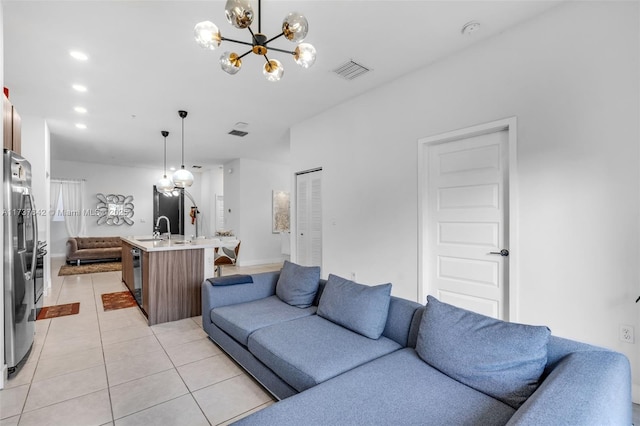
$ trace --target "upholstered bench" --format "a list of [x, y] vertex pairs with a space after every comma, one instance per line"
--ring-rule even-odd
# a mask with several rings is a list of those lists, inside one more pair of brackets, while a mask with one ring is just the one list
[[82, 262], [91, 262], [109, 260], [120, 260], [122, 256], [122, 246], [120, 237], [72, 237], [67, 240], [66, 247], [66, 260], [67, 264], [71, 264], [75, 262], [78, 266]]

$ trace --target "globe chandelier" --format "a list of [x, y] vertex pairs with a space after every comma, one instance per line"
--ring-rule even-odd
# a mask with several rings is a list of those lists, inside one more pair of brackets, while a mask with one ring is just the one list
[[[282, 78], [284, 71], [282, 63], [275, 59], [271, 59], [266, 55], [271, 51], [285, 53], [292, 55], [296, 63], [303, 68], [310, 68], [316, 60], [316, 49], [310, 43], [303, 43], [308, 31], [308, 23], [306, 18], [298, 12], [291, 12], [283, 20], [281, 33], [271, 38], [261, 32], [261, 1], [258, 0], [258, 31], [254, 33], [251, 27], [254, 17], [254, 12], [249, 0], [227, 0], [225, 8], [225, 15], [228, 22], [238, 29], [247, 29], [251, 35], [251, 42], [240, 41], [223, 37], [215, 24], [209, 21], [204, 21], [197, 24], [194, 29], [195, 39], [200, 46], [206, 49], [214, 50], [219, 47], [222, 41], [227, 41], [252, 47], [243, 54], [228, 51], [224, 52], [220, 58], [220, 63], [222, 70], [232, 75], [236, 74], [242, 68], [242, 59], [251, 53], [264, 57], [266, 62], [263, 68], [263, 74], [268, 81], [278, 81]], [[291, 51], [268, 46], [271, 42], [283, 36], [292, 43], [298, 43], [295, 49]]]
[[156, 183], [156, 190], [161, 193], [170, 193], [174, 188], [174, 184], [172, 180], [166, 176], [166, 139], [170, 132], [163, 130], [162, 129], [161, 134], [164, 138], [164, 174], [162, 178]]

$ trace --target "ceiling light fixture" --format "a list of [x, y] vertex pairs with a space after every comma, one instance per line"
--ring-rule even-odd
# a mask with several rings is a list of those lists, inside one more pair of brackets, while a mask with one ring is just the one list
[[181, 110], [178, 113], [182, 120], [182, 157], [181, 168], [174, 173], [172, 178], [174, 183], [176, 187], [180, 188], [184, 188], [189, 187], [193, 184], [194, 177], [192, 173], [185, 169], [184, 162], [184, 118], [188, 115], [187, 111]]
[[75, 127], [79, 129], [85, 129], [87, 128], [86, 124], [81, 123], [77, 123], [76, 125], [75, 123]]
[[72, 87], [75, 90], [79, 92], [85, 92], [87, 91], [87, 87], [79, 84], [73, 84]]
[[69, 52], [70, 56], [79, 61], [84, 61], [88, 60], [88, 56], [82, 52], [78, 51], [71, 51]]
[[[195, 40], [201, 47], [212, 50], [216, 49], [224, 40], [244, 45], [251, 46], [250, 50], [242, 54], [225, 51], [220, 58], [220, 64], [222, 69], [229, 74], [236, 74], [242, 66], [242, 58], [252, 52], [257, 55], [263, 56], [266, 62], [263, 68], [263, 74], [268, 81], [278, 81], [283, 77], [284, 68], [278, 60], [268, 58], [267, 54], [270, 50], [293, 55], [295, 62], [304, 69], [311, 67], [316, 59], [316, 50], [310, 43], [302, 43], [308, 32], [308, 20], [298, 12], [291, 12], [283, 20], [281, 33], [269, 39], [261, 31], [261, 1], [258, 0], [258, 32], [254, 33], [251, 27], [253, 22], [254, 14], [252, 7], [248, 0], [226, 0], [225, 13], [228, 23], [239, 29], [248, 29], [251, 35], [251, 42], [246, 42], [223, 37], [215, 24], [209, 21], [200, 22], [194, 27]], [[267, 46], [273, 41], [282, 36], [290, 41], [298, 44], [294, 51], [290, 51]]]
[[83, 107], [77, 106], [75, 108], [74, 106], [74, 111], [80, 114], [85, 114], [87, 113], [87, 109]]
[[170, 133], [164, 130], [160, 132], [164, 139], [164, 174], [162, 178], [156, 183], [156, 190], [161, 193], [168, 193], [173, 190], [175, 185], [171, 179], [167, 177], [166, 172], [166, 139], [169, 134]]

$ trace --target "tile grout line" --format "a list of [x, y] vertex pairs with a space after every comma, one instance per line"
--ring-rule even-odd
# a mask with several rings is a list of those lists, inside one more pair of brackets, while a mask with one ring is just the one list
[[[169, 371], [173, 369], [177, 374], [187, 391], [186, 393], [155, 404], [122, 417], [120, 419], [128, 417], [141, 412], [177, 399], [189, 394], [207, 423], [211, 425], [212, 421], [207, 416], [203, 408], [195, 398], [194, 393], [213, 386], [221, 384], [228, 381], [247, 374], [241, 367], [239, 373], [216, 382], [198, 388], [192, 391], [187, 384], [187, 379], [180, 374], [179, 367], [185, 366], [224, 355], [224, 351], [200, 359], [196, 359], [177, 366], [176, 363], [169, 354], [169, 349], [201, 340], [200, 338], [194, 338], [178, 344], [170, 344], [173, 340], [169, 339], [164, 345], [157, 335], [161, 335], [163, 330], [158, 330], [158, 333], [146, 323], [146, 328], [150, 329], [151, 334], [158, 343], [164, 354], [169, 360], [171, 367], [166, 369], [140, 378], [147, 377]], [[100, 306], [99, 291], [106, 290], [110, 285], [122, 287], [122, 281], [111, 283], [111, 276], [105, 281], [97, 280], [94, 274], [89, 274], [88, 279], [91, 286], [90, 292], [93, 296], [92, 302], [94, 303], [93, 316], [97, 321], [97, 330], [100, 341], [100, 345], [86, 350], [94, 350], [99, 349], [102, 355], [103, 369], [105, 376], [105, 380], [111, 419], [109, 423], [116, 421], [113, 403], [111, 391], [112, 386], [109, 380], [109, 370], [107, 365], [105, 348], [106, 346], [103, 340], [103, 329], [112, 319], [108, 317], [100, 315]], [[42, 365], [40, 364], [42, 352], [48, 339], [55, 338], [51, 333], [54, 318], [49, 320], [46, 326], [42, 327], [41, 331], [44, 335], [42, 342], [42, 346], [35, 361], [34, 371], [28, 383], [28, 389], [20, 412], [17, 416], [18, 423], [22, 421], [24, 414], [29, 413], [65, 402], [74, 399], [101, 392], [105, 389], [99, 389], [88, 393], [52, 403], [26, 412], [24, 411], [34, 383], [35, 374]], [[64, 277], [59, 284], [54, 283], [52, 289], [50, 303], [57, 304], [62, 300], [72, 298], [77, 296], [76, 289], [82, 289], [82, 285], [77, 285], [79, 280], [73, 280], [68, 277]], [[270, 404], [271, 400], [251, 408], [221, 422], [222, 423], [227, 423], [243, 417], [249, 412], [260, 409]], [[201, 318], [191, 317], [189, 319], [190, 329], [203, 331]], [[183, 331], [181, 329], [165, 331], [179, 334]], [[60, 373], [44, 379], [54, 378], [69, 373]], [[98, 365], [77, 370], [82, 371], [92, 368], [100, 367]], [[128, 325], [118, 329], [125, 329], [131, 327]], [[136, 339], [127, 339], [119, 343]], [[202, 340], [210, 341], [205, 336]], [[68, 336], [74, 336], [73, 332]], [[85, 302], [85, 307], [89, 304]], [[91, 311], [86, 313], [91, 315]], [[215, 346], [214, 342], [209, 342]], [[130, 381], [121, 383], [129, 383]], [[236, 365], [235, 361], [231, 359]]]
[[[31, 392], [31, 388], [33, 383], [34, 378], [40, 362], [42, 351], [44, 350], [44, 346], [47, 340], [49, 334], [49, 330], [51, 326], [51, 319], [47, 325], [44, 338], [42, 344], [42, 348], [41, 348], [36, 360], [36, 366], [33, 375], [30, 380], [28, 384], [28, 389], [19, 414], [18, 424], [20, 424], [22, 417], [25, 412], [27, 401]], [[65, 281], [64, 278], [60, 286], [60, 290], [64, 285]], [[55, 303], [57, 304], [58, 299], [60, 295], [60, 291], [56, 298]]]
[[211, 422], [193, 394], [191, 390], [182, 376], [179, 371], [173, 360], [170, 356], [167, 350], [157, 338], [155, 331], [150, 327], [154, 335], [159, 343], [172, 365], [181, 381], [182, 381], [188, 392], [188, 393], [193, 400], [207, 422], [211, 425], [213, 424]]
[[[107, 367], [106, 357], [104, 351], [104, 344], [102, 338], [102, 330], [100, 318], [97, 311], [98, 309], [97, 301], [95, 305], [98, 326], [98, 330], [100, 342], [100, 346], [102, 354], [103, 363], [106, 382], [106, 387], [109, 403], [109, 408], [111, 415], [111, 421], [115, 426], [115, 418], [113, 410], [113, 406], [111, 394], [111, 388], [109, 384], [109, 377]], [[96, 290], [93, 284], [93, 277], [91, 273], [91, 279], [92, 287], [94, 295], [94, 300], [96, 300]]]
[[[54, 406], [58, 404], [73, 400], [74, 399], [93, 394], [105, 389], [100, 389], [83, 395], [73, 397], [59, 401], [31, 410], [26, 413], [34, 412], [45, 408]], [[42, 381], [66, 375], [71, 373], [63, 373], [56, 375], [52, 376], [42, 380]], [[96, 366], [89, 367], [74, 371], [72, 373], [76, 373], [98, 367]], [[27, 395], [22, 411], [20, 415], [22, 417], [25, 412], [24, 409], [26, 405]], [[47, 336], [48, 336], [51, 323], [55, 318], [51, 318], [51, 320], [47, 329]], [[97, 317], [97, 306], [95, 311], [98, 324], [98, 331], [100, 334], [99, 324], [99, 320]], [[34, 376], [29, 383], [30, 389], [32, 384], [34, 383], [35, 371], [34, 372]], [[38, 365], [41, 361], [40, 354], [37, 361], [36, 370]], [[66, 355], [62, 355], [57, 357], [50, 357], [53, 358], [60, 358]], [[93, 290], [93, 279], [92, 281], [92, 292]], [[58, 303], [59, 299], [56, 299], [56, 304]], [[61, 289], [64, 284], [64, 280], [61, 287]], [[107, 390], [108, 388], [108, 381], [107, 383]], [[43, 348], [44, 350], [44, 343]], [[104, 356], [103, 359], [104, 362]], [[105, 365], [106, 368], [106, 362]]]

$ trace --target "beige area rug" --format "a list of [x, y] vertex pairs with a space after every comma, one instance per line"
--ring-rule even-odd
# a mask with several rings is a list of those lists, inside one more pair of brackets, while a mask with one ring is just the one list
[[101, 272], [122, 271], [122, 262], [104, 262], [102, 263], [96, 263], [77, 266], [73, 265], [62, 265], [59, 271], [58, 276], [63, 276], [81, 274], [96, 273]]

